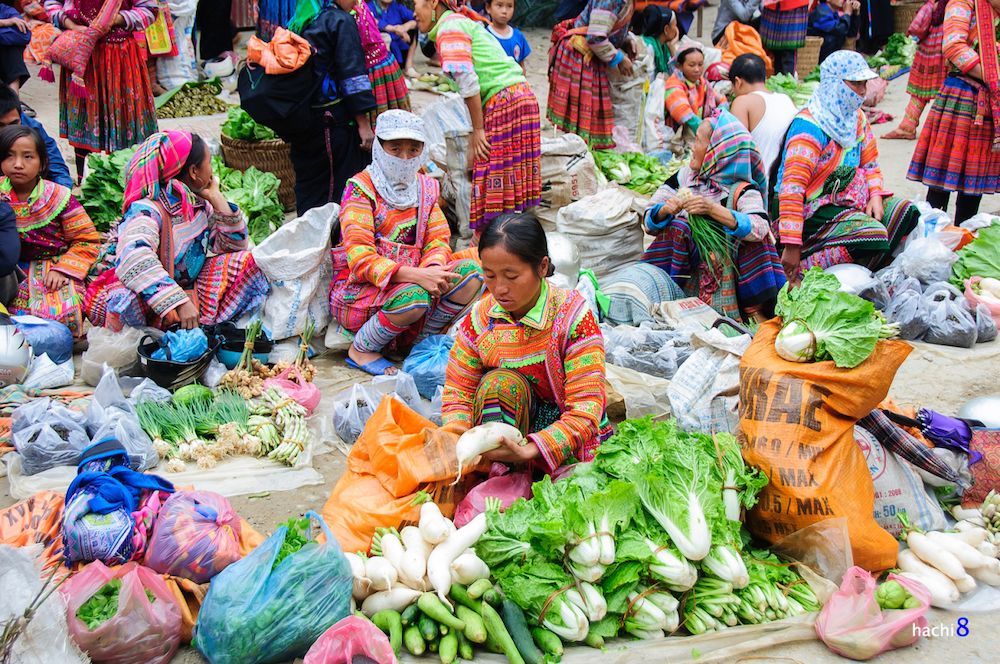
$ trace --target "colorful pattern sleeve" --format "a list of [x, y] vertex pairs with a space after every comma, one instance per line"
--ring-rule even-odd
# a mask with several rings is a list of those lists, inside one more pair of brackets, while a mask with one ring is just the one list
[[870, 125], [866, 117], [862, 113], [862, 128], [863, 136], [861, 143], [860, 167], [868, 184], [868, 191], [869, 195], [877, 194], [882, 195], [890, 195], [884, 191], [884, 179], [878, 161], [878, 146]]
[[136, 32], [144, 30], [152, 24], [159, 10], [157, 0], [132, 0], [132, 2], [127, 2], [123, 3], [123, 7], [130, 4], [132, 9], [122, 9], [120, 12], [125, 21], [125, 27], [130, 31]]
[[376, 104], [364, 57], [360, 35], [354, 18], [335, 5], [324, 10], [302, 35], [316, 48], [315, 64], [316, 70], [323, 78], [322, 97], [330, 101], [341, 101], [345, 106], [345, 111], [352, 116], [366, 113], [375, 108]]
[[687, 87], [676, 72], [667, 79], [665, 87], [665, 110], [676, 125], [680, 126], [698, 121], [699, 117], [692, 106], [688, 93]]
[[66, 15], [66, 10], [72, 6], [70, 2], [62, 2], [59, 0], [46, 0], [43, 4], [46, 12], [49, 17], [52, 24], [59, 28], [63, 28]]
[[604, 63], [617, 64], [616, 60], [620, 60], [619, 50], [612, 41], [610, 37], [617, 22], [617, 13], [614, 9], [622, 4], [619, 0], [592, 0], [589, 22], [587, 27], [586, 42], [595, 56]]
[[428, 226], [419, 267], [444, 266], [452, 260], [452, 252], [449, 244], [450, 236], [450, 230], [446, 219], [439, 205], [435, 203], [428, 222]]
[[737, 229], [732, 230], [725, 228], [725, 232], [751, 242], [759, 242], [770, 236], [770, 223], [762, 195], [755, 187], [749, 187], [741, 193], [736, 205], [737, 209], [732, 211], [738, 222]]
[[67, 251], [56, 261], [52, 268], [71, 278], [82, 281], [96, 260], [98, 255], [101, 239], [99, 234], [86, 211], [73, 196], [70, 196], [69, 203], [60, 215], [60, 220], [63, 237], [69, 246]]
[[238, 207], [230, 202], [228, 213], [213, 210], [210, 220], [209, 242], [213, 253], [220, 254], [246, 250], [249, 246], [247, 225], [245, 217]]
[[791, 123], [785, 145], [784, 158], [781, 169], [782, 173], [778, 196], [779, 204], [778, 234], [782, 245], [801, 245], [804, 226], [804, 214], [807, 191], [812, 183], [813, 176], [823, 150], [822, 133], [813, 123], [801, 118], [797, 118]]
[[454, 79], [459, 86], [459, 92], [463, 99], [480, 94], [480, 83], [474, 67], [472, 45], [472, 36], [462, 29], [461, 21], [470, 21], [466, 18], [458, 15], [450, 15], [439, 20], [441, 24], [436, 34], [436, 46], [440, 57], [442, 71]]
[[476, 344], [473, 319], [480, 315], [478, 309], [484, 305], [482, 299], [465, 318], [459, 326], [446, 369], [445, 382], [442, 397], [442, 424], [450, 430], [460, 432], [469, 429], [473, 424], [475, 395], [484, 372], [484, 366]]
[[141, 203], [136, 203], [137, 212], [123, 221], [120, 227], [118, 246], [119, 255], [116, 274], [124, 286], [141, 296], [155, 313], [162, 316], [189, 300], [186, 293], [169, 275], [159, 257], [160, 231], [159, 213]]
[[944, 22], [944, 34], [942, 48], [944, 56], [959, 70], [964, 73], [968, 73], [980, 63], [980, 57], [973, 45], [975, 32], [974, 8], [972, 0], [951, 0], [947, 6]]
[[548, 427], [528, 436], [528, 440], [536, 444], [549, 470], [557, 469], [568, 456], [580, 456], [585, 443], [596, 438], [604, 415], [606, 396], [604, 385], [605, 353], [601, 333], [591, 310], [587, 307], [574, 323], [568, 337], [564, 355], [565, 385], [565, 408], [557, 421]]
[[349, 181], [345, 190], [340, 213], [340, 223], [349, 266], [354, 277], [359, 280], [368, 282], [380, 288], [386, 287], [399, 267], [397, 263], [389, 258], [379, 255], [375, 247], [373, 202], [353, 181]]

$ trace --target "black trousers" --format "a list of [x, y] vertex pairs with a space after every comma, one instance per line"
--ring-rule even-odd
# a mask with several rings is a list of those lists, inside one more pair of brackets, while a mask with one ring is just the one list
[[340, 202], [347, 180], [366, 168], [371, 162], [371, 152], [361, 149], [359, 132], [355, 124], [333, 123], [327, 117], [317, 117], [311, 129], [288, 138], [291, 149], [291, 159], [296, 175], [295, 189], [297, 214], [301, 216], [307, 210], [333, 202]]
[[196, 16], [196, 27], [199, 32], [198, 38], [199, 52], [202, 60], [211, 60], [233, 49], [233, 40], [235, 36], [235, 29], [231, 20], [232, 0], [200, 0], [197, 7]]
[[0, 46], [0, 82], [8, 86], [13, 82], [17, 81], [22, 85], [30, 78], [30, 74], [26, 66], [23, 58], [24, 46]]

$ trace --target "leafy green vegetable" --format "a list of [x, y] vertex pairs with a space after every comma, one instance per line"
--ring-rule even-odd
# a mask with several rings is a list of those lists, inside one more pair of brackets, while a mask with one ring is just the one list
[[[101, 588], [78, 608], [76, 615], [91, 631], [116, 615], [118, 611], [120, 591], [122, 586], [121, 579], [112, 579]], [[151, 604], [157, 600], [149, 589], [144, 589], [148, 600]]]
[[254, 121], [246, 111], [238, 107], [231, 107], [227, 112], [227, 120], [223, 124], [221, 130], [224, 135], [234, 139], [253, 141], [274, 140], [276, 136], [273, 130]]
[[620, 153], [603, 150], [593, 151], [595, 162], [608, 179], [646, 196], [653, 194], [669, 177], [678, 171], [683, 162], [675, 164], [673, 160], [669, 166], [665, 166], [655, 157], [637, 153]]
[[965, 289], [965, 281], [974, 276], [985, 278], [1000, 278], [1000, 220], [994, 220], [991, 226], [981, 229], [976, 239], [957, 252], [958, 258], [952, 268], [952, 283], [961, 289]]
[[911, 66], [917, 49], [917, 42], [903, 33], [894, 33], [888, 39], [885, 47], [872, 56], [865, 58], [869, 66], [874, 69], [892, 65], [903, 67]]
[[[817, 267], [812, 267], [805, 275], [799, 287], [789, 290], [787, 283], [779, 292], [775, 313], [782, 318], [784, 326], [776, 341], [776, 349], [783, 358], [794, 361], [819, 361], [832, 359], [837, 367], [852, 368], [862, 363], [872, 354], [879, 339], [893, 334], [896, 328], [885, 325], [885, 319], [872, 303], [855, 295], [840, 291], [839, 279]], [[808, 353], [808, 344], [797, 344], [797, 338], [812, 335], [812, 352]]]
[[223, 193], [227, 199], [238, 206], [247, 217], [249, 234], [252, 240], [258, 244], [284, 223], [284, 211], [277, 194], [281, 182], [274, 174], [262, 171], [252, 166], [242, 173], [228, 169], [220, 178]]
[[87, 157], [88, 175], [81, 184], [80, 195], [81, 204], [85, 209], [99, 232], [107, 232], [121, 218], [125, 184], [125, 170], [135, 150], [134, 146], [108, 154], [93, 153]]
[[798, 108], [804, 106], [812, 95], [818, 85], [819, 78], [818, 67], [801, 83], [791, 74], [776, 74], [767, 79], [766, 87], [769, 91], [782, 93], [788, 95]]
[[284, 541], [275, 558], [272, 569], [276, 568], [284, 559], [300, 550], [306, 546], [315, 543], [311, 538], [311, 523], [308, 517], [297, 518], [293, 517], [283, 524], [287, 529]]

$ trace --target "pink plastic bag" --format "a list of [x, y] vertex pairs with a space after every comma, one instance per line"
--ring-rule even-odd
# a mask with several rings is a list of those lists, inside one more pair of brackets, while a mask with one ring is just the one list
[[240, 559], [240, 519], [226, 498], [216, 493], [205, 491], [177, 491], [160, 508], [145, 555], [144, 564], [156, 572], [186, 578], [200, 584], [208, 582], [230, 564]]
[[[276, 376], [264, 381], [264, 387], [275, 387], [280, 390], [305, 408], [308, 414], [312, 415], [321, 400], [321, 394], [319, 388], [313, 383], [306, 381], [297, 365], [291, 365]], [[294, 375], [296, 381], [289, 377]]]
[[485, 510], [485, 500], [491, 497], [500, 499], [504, 509], [519, 498], [530, 498], [532, 481], [529, 473], [511, 473], [504, 475], [491, 477], [473, 488], [458, 505], [455, 513], [454, 522], [457, 527], [461, 527]]
[[304, 664], [351, 664], [353, 657], [360, 655], [366, 656], [379, 664], [399, 664], [386, 636], [368, 620], [353, 616], [348, 616], [327, 629], [310, 648], [304, 659]]
[[[76, 644], [96, 662], [107, 664], [165, 664], [171, 660], [179, 645], [182, 625], [181, 611], [162, 577], [150, 569], [131, 562], [119, 567], [109, 568], [98, 560], [86, 565], [59, 588], [67, 602], [67, 621], [70, 635]], [[117, 578], [121, 581], [117, 614], [91, 631], [76, 615], [80, 607], [110, 581]], [[153, 595], [153, 602], [147, 597], [146, 590]]]
[[916, 582], [889, 573], [888, 579], [896, 581], [921, 603], [921, 607], [910, 609], [881, 610], [875, 598], [876, 582], [869, 572], [855, 565], [846, 572], [840, 587], [823, 608], [815, 623], [815, 629], [820, 639], [835, 653], [856, 660], [868, 660], [885, 651], [908, 646], [918, 640], [921, 631], [927, 627], [926, 615], [930, 604], [930, 597], [926, 587]]
[[982, 277], [974, 276], [965, 281], [965, 297], [972, 306], [973, 311], [977, 304], [981, 303], [985, 305], [998, 329], [1000, 329], [1000, 306], [994, 298], [984, 298], [976, 293], [972, 287], [980, 281]]

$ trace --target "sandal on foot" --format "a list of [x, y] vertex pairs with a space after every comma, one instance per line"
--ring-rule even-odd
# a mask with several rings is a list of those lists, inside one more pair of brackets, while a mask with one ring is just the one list
[[360, 365], [348, 356], [345, 362], [348, 367], [362, 371], [372, 376], [393, 375], [385, 373], [387, 369], [391, 368], [396, 369], [395, 365], [383, 357], [377, 359], [362, 365]]

